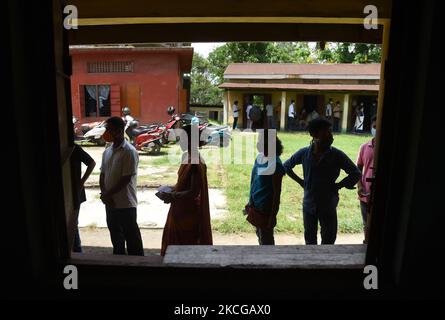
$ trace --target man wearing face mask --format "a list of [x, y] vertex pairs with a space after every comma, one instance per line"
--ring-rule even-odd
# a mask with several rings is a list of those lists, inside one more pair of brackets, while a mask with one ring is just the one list
[[374, 116], [371, 121], [371, 131], [373, 138], [365, 144], [361, 145], [357, 160], [357, 166], [362, 174], [362, 179], [357, 183], [358, 189], [358, 197], [360, 201], [361, 210], [362, 218], [364, 229], [366, 235], [367, 216], [367, 212], [370, 195], [370, 187], [371, 183], [365, 180], [368, 178], [372, 178], [373, 176], [374, 147], [375, 143], [376, 125], [376, 116]]
[[137, 198], [136, 194], [137, 180], [138, 154], [135, 148], [128, 142], [124, 138], [125, 121], [119, 117], [112, 117], [106, 120], [106, 131], [103, 136], [106, 142], [113, 142], [103, 153], [100, 178], [101, 199], [106, 207], [106, 211], [107, 225], [110, 232], [111, 239], [113, 246], [113, 254], [126, 255], [125, 244], [127, 247], [127, 251], [129, 255], [144, 255], [143, 246], [140, 232], [137, 222]]
[[[304, 234], [306, 244], [317, 244], [317, 231], [319, 222], [321, 229], [321, 244], [334, 244], [336, 239], [337, 229], [337, 214], [336, 210], [339, 200], [338, 192], [341, 188], [345, 187], [349, 189], [353, 189], [355, 184], [360, 180], [361, 174], [359, 170], [344, 152], [331, 146], [334, 140], [332, 134], [330, 121], [323, 118], [318, 118], [309, 122], [308, 131], [313, 139], [310, 146], [300, 149], [287, 160], [284, 165], [287, 174], [304, 189], [303, 210]], [[296, 175], [292, 168], [301, 163], [303, 167], [303, 179]], [[340, 170], [343, 170], [349, 175], [336, 184]]]

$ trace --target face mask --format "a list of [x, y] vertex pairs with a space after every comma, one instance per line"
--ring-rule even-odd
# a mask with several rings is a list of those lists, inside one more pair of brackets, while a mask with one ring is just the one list
[[113, 137], [109, 131], [107, 130], [106, 130], [102, 137], [103, 137], [103, 139], [107, 142], [113, 142]]
[[375, 128], [371, 128], [371, 133], [374, 138], [376, 135], [376, 129]]
[[328, 140], [323, 142], [322, 144], [324, 148], [329, 148], [332, 144], [334, 140], [331, 136]]

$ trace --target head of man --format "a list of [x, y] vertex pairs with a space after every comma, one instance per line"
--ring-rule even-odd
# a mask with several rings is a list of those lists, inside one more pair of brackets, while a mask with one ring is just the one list
[[236, 105], [238, 105], [238, 100], [235, 100], [234, 103]]
[[292, 98], [291, 103], [291, 104], [295, 104], [293, 103], [295, 102]]
[[310, 134], [313, 139], [313, 143], [322, 150], [328, 149], [332, 144], [334, 140], [332, 135], [331, 122], [326, 119], [322, 118], [317, 118], [310, 121], [307, 128]]
[[105, 125], [106, 123], [106, 131], [104, 134], [104, 139], [108, 142], [112, 142], [116, 144], [120, 144], [124, 139], [124, 132], [125, 124], [124, 120], [120, 117], [111, 117], [106, 120]]

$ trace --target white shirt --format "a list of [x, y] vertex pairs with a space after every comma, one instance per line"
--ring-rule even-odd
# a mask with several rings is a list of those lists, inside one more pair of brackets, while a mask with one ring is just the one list
[[269, 117], [273, 116], [273, 106], [272, 104], [268, 104], [266, 107], [267, 115]]
[[329, 102], [326, 106], [326, 114], [325, 112], [326, 117], [331, 117], [332, 115], [332, 106]]
[[292, 104], [294, 103], [290, 104], [288, 113], [288, 117], [290, 117], [294, 118], [294, 111], [295, 113], [294, 108], [294, 104]]
[[120, 146], [114, 149], [112, 143], [103, 153], [102, 162], [100, 170], [101, 170], [101, 174], [104, 174], [104, 185], [106, 190], [111, 188], [124, 176], [132, 175], [131, 179], [129, 184], [116, 193], [112, 195], [113, 200], [115, 204], [115, 208], [128, 208], [137, 207], [137, 172], [139, 156], [137, 150], [130, 144], [125, 139]]
[[233, 117], [239, 117], [238, 107], [237, 105], [233, 105]]
[[247, 119], [250, 120], [250, 115], [249, 117], [250, 110], [254, 107], [252, 105], [248, 105], [246, 109]]

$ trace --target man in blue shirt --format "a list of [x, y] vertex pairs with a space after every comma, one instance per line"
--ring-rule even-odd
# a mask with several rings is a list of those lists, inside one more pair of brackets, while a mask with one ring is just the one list
[[[320, 223], [321, 231], [322, 244], [334, 244], [336, 239], [337, 229], [337, 214], [336, 210], [339, 199], [338, 190], [344, 187], [352, 190], [361, 177], [360, 171], [344, 152], [331, 146], [334, 140], [332, 134], [330, 122], [323, 118], [318, 118], [309, 122], [308, 130], [313, 139], [310, 146], [300, 149], [284, 163], [286, 173], [304, 189], [303, 209], [304, 231], [305, 240], [306, 244], [317, 244], [317, 236], [318, 222]], [[299, 164], [303, 165], [304, 180], [296, 175], [292, 169]], [[340, 173], [340, 168], [349, 175], [338, 183], [335, 183]]]

